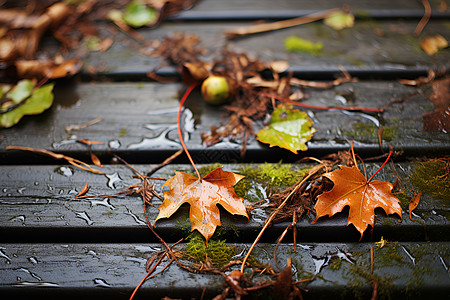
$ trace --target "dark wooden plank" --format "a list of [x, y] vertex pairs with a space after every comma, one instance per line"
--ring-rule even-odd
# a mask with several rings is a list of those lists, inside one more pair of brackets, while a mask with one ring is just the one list
[[[86, 182], [90, 185], [89, 195], [95, 196], [110, 195], [118, 192], [140, 181], [132, 178], [133, 172], [125, 166], [105, 166], [105, 172], [108, 176], [93, 174], [66, 166], [3, 166], [0, 177], [2, 184], [0, 203], [0, 240], [19, 242], [50, 242], [54, 241], [65, 242], [134, 242], [138, 241], [153, 242], [157, 241], [145, 224], [142, 198], [135, 196], [111, 197], [104, 199], [94, 197], [87, 199], [73, 199]], [[410, 220], [406, 203], [402, 203], [404, 208], [403, 221], [399, 224], [397, 216], [385, 216], [383, 212], [377, 210], [377, 217], [374, 231], [367, 230], [364, 240], [378, 239], [382, 236], [390, 240], [413, 241], [429, 240], [438, 241], [447, 241], [450, 233], [448, 202], [434, 199], [427, 195], [423, 195], [419, 206], [415, 211], [413, 217], [415, 221]], [[360, 234], [351, 226], [347, 227], [346, 212], [331, 218], [323, 218], [311, 225], [312, 218], [303, 217], [298, 224], [299, 232], [298, 238], [302, 241], [359, 241]], [[223, 225], [233, 227], [241, 233], [237, 237], [232, 235], [233, 239], [247, 242], [255, 238], [271, 210], [259, 208], [253, 210], [249, 222], [245, 217], [233, 216], [223, 210], [221, 214]], [[189, 231], [189, 208], [187, 204], [170, 218], [157, 221], [156, 230], [167, 240], [174, 241], [186, 236]], [[407, 190], [418, 189], [407, 180], [414, 169], [414, 163], [397, 163], [396, 170], [403, 179]], [[247, 206], [253, 201], [266, 199], [265, 185], [253, 183], [245, 199]], [[192, 172], [192, 168], [187, 165], [170, 165], [161, 170], [153, 176], [168, 178], [174, 175], [173, 170]], [[264, 237], [266, 241], [274, 242], [290, 221], [273, 225]], [[147, 215], [152, 224], [156, 218], [161, 200], [154, 197], [152, 201], [154, 207], [147, 207]], [[389, 165], [377, 175], [376, 179], [392, 182], [396, 179]], [[226, 170], [240, 172], [245, 165], [225, 165]], [[151, 169], [153, 165], [137, 165], [136, 167], [143, 175]], [[366, 166], [368, 174], [374, 173], [380, 164], [370, 164]], [[161, 193], [162, 181], [156, 181], [155, 190]], [[116, 183], [110, 182], [111, 173], [120, 178]]]
[[[109, 147], [132, 163], [159, 163], [171, 153], [181, 148], [176, 128], [176, 117], [180, 95], [186, 89], [180, 84], [135, 83], [100, 83], [98, 84], [81, 84], [74, 86], [72, 91], [67, 89], [58, 92], [53, 107], [48, 111], [38, 116], [26, 117], [15, 127], [8, 129], [0, 129], [0, 160], [1, 164], [50, 163], [55, 162], [42, 156], [17, 151], [5, 150], [6, 146], [23, 146], [42, 148], [75, 156], [88, 160], [88, 147], [75, 142], [76, 139], [88, 139], [103, 142], [103, 145], [95, 145], [91, 148], [107, 163], [110, 158]], [[288, 151], [275, 148], [271, 149], [251, 138], [247, 147], [246, 161], [283, 161], [298, 160], [302, 155], [319, 157], [326, 154], [349, 149], [350, 140], [355, 140], [355, 150], [363, 156], [380, 154], [377, 132], [382, 125], [385, 129], [385, 146], [390, 144], [397, 150], [404, 150], [406, 155], [436, 155], [450, 152], [450, 135], [440, 132], [429, 133], [422, 130], [422, 114], [433, 109], [431, 102], [424, 95], [418, 94], [409, 98], [406, 102], [389, 106], [381, 116], [358, 113], [345, 113], [341, 111], [310, 111], [317, 131], [308, 145], [309, 151], [294, 155]], [[227, 120], [222, 108], [209, 106], [202, 100], [199, 93], [195, 92], [186, 103], [188, 109], [185, 113], [185, 128], [190, 131], [185, 141], [199, 163], [240, 161], [240, 141], [222, 142], [209, 148], [202, 146], [200, 132], [209, 132], [211, 126], [219, 126]], [[388, 81], [363, 81], [354, 83], [347, 83], [329, 90], [306, 89], [312, 95], [303, 103], [316, 105], [329, 106], [343, 105], [338, 100], [345, 96], [352, 100], [351, 105], [380, 108], [384, 106], [394, 99], [403, 97], [419, 91], [415, 88]], [[105, 120], [91, 126], [69, 133], [65, 130], [66, 126], [83, 124], [100, 117]], [[258, 122], [254, 130], [262, 129], [262, 123]]]
[[[270, 263], [278, 271], [285, 267], [287, 257], [291, 257], [293, 262], [293, 279], [298, 280], [317, 275], [313, 282], [301, 285], [310, 291], [302, 294], [307, 299], [328, 299], [332, 296], [341, 295], [352, 299], [356, 295], [370, 297], [372, 290], [371, 279], [379, 281], [378, 294], [405, 299], [422, 299], [426, 295], [438, 299], [446, 298], [450, 290], [450, 283], [448, 274], [449, 254], [449, 243], [398, 243], [392, 242], [380, 249], [373, 243], [352, 243], [348, 244], [336, 243], [323, 244], [307, 243], [298, 244], [296, 253], [291, 245], [281, 244], [277, 252], [278, 268], [272, 256], [274, 244], [259, 244], [253, 251], [255, 258], [264, 264]], [[0, 290], [3, 296], [40, 298], [81, 297], [91, 299], [128, 299], [134, 288], [144, 276], [146, 259], [162, 248], [159, 244], [2, 244], [0, 250]], [[137, 294], [138, 299], [143, 297], [160, 298], [166, 296], [175, 298], [200, 297], [205, 288], [205, 297], [211, 298], [222, 291], [225, 286], [223, 276], [211, 274], [193, 274], [181, 269], [174, 264], [161, 274], [145, 282]], [[374, 247], [374, 275], [370, 275], [370, 247]], [[235, 252], [243, 254], [250, 244], [237, 244]], [[254, 281], [260, 281], [268, 277], [255, 275]], [[174, 250], [182, 250], [185, 245], [179, 244]], [[272, 292], [270, 288], [263, 292], [269, 296]]]
[[[210, 13], [214, 13], [228, 11], [236, 12], [265, 11], [275, 12], [283, 10], [290, 11], [314, 11], [341, 7], [345, 4], [356, 12], [362, 11], [366, 12], [379, 11], [391, 11], [391, 13], [410, 10], [419, 11], [423, 11], [423, 7], [420, 2], [404, 0], [394, 1], [383, 0], [374, 2], [369, 0], [364, 0], [360, 1], [356, 0], [343, 1], [329, 0], [322, 1], [306, 0], [299, 1], [291, 0], [272, 1], [268, 0], [248, 0], [244, 1], [234, 0], [223, 1], [217, 0], [206, 0], [204, 1], [199, 1], [191, 10], [184, 13], [182, 15], [191, 11], [201, 13], [205, 12]], [[430, 0], [430, 6], [437, 11], [441, 11], [441, 1], [437, 0]]]
[[[254, 56], [267, 61], [274, 60], [287, 60], [297, 76], [306, 77], [317, 76], [321, 74], [330, 78], [339, 71], [340, 65], [355, 75], [369, 77], [384, 75], [394, 72], [399, 77], [401, 72], [406, 76], [415, 76], [437, 66], [449, 68], [450, 50], [443, 50], [432, 57], [420, 50], [419, 39], [413, 33], [419, 20], [362, 20], [356, 22], [354, 27], [340, 31], [336, 31], [319, 22], [267, 33], [250, 36], [236, 40], [228, 41], [224, 38], [223, 31], [251, 24], [243, 22], [211, 22], [206, 27], [204, 22], [195, 22], [165, 23], [155, 29], [139, 29], [139, 33], [148, 41], [161, 39], [173, 32], [183, 32], [194, 33], [200, 36], [204, 46], [211, 51], [218, 51], [226, 44], [235, 51], [244, 51]], [[131, 41], [129, 37], [122, 34], [118, 34], [112, 47], [104, 53], [91, 53], [85, 60], [85, 68], [90, 67], [104, 75], [117, 79], [145, 78], [147, 72], [162, 64], [161, 59], [136, 54], [143, 47], [139, 43]], [[306, 53], [290, 53], [285, 50], [284, 40], [291, 35], [299, 36], [310, 41], [323, 43], [323, 50], [317, 57]], [[450, 37], [444, 20], [433, 20], [428, 23], [421, 36], [440, 34], [449, 41]], [[163, 69], [160, 74], [173, 74], [174, 69]], [[377, 35], [380, 31], [385, 33], [384, 37]]]

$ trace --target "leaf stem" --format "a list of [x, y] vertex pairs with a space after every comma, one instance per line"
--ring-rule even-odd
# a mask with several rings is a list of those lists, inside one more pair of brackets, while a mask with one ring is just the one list
[[386, 164], [389, 160], [393, 152], [392, 150], [391, 150], [388, 155], [388, 156], [385, 161], [381, 166], [372, 176], [367, 182], [367, 184], [371, 182], [371, 181], [374, 177]]
[[357, 111], [363, 111], [370, 112], [383, 113], [385, 109], [381, 108], [372, 108], [356, 106], [332, 106], [330, 107], [307, 104], [295, 101], [276, 95], [270, 94], [265, 94], [265, 93], [261, 95], [265, 96], [272, 97], [283, 102], [284, 102], [298, 106], [312, 109], [327, 110], [336, 110]]
[[199, 172], [196, 167], [190, 154], [189, 153], [187, 148], [184, 142], [183, 137], [181, 130], [181, 114], [182, 108], [187, 98], [190, 94], [195, 88], [198, 84], [196, 83], [194, 84], [193, 84], [187, 89], [180, 102], [177, 117], [177, 128], [180, 141], [185, 152], [199, 179], [201, 179]]

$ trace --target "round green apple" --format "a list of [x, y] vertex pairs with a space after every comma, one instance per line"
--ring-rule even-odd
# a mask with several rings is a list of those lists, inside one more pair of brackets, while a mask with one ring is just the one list
[[220, 105], [226, 103], [230, 95], [230, 90], [229, 85], [226, 78], [221, 76], [210, 76], [203, 81], [201, 88], [201, 92], [204, 99], [207, 103], [214, 105]]

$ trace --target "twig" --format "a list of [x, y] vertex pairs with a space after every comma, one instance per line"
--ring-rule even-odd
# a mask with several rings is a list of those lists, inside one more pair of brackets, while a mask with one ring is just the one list
[[93, 169], [90, 165], [86, 163], [68, 156], [66, 156], [62, 154], [58, 154], [48, 150], [43, 149], [39, 149], [27, 147], [13, 146], [8, 146], [4, 149], [11, 150], [19, 150], [28, 151], [49, 156], [55, 159], [63, 159], [67, 161], [69, 163], [83, 170], [91, 172], [95, 174], [99, 174], [103, 175], [106, 174], [102, 171], [97, 170]]
[[276, 30], [287, 28], [304, 24], [313, 22], [327, 17], [334, 13], [342, 11], [342, 9], [338, 9], [334, 8], [336, 9], [331, 9], [314, 13], [304, 16], [292, 19], [275, 22], [271, 23], [257, 24], [257, 25], [241, 27], [225, 31], [224, 34], [228, 39], [231, 39], [242, 36]]
[[277, 95], [262, 93], [261, 96], [273, 97], [278, 100], [291, 104], [302, 107], [314, 109], [325, 110], [337, 110], [356, 111], [360, 111], [373, 112], [380, 113], [384, 112], [384, 108], [371, 108], [355, 106], [343, 107], [345, 106], [336, 106], [330, 107], [314, 105], [297, 102]]
[[431, 7], [428, 1], [429, 0], [421, 0], [425, 10], [424, 14], [422, 18], [418, 24], [414, 32], [415, 36], [419, 36], [422, 31], [428, 22], [431, 16]]
[[102, 116], [89, 122], [78, 125], [69, 125], [65, 127], [65, 131], [69, 133], [72, 131], [77, 130], [79, 130], [95, 124], [103, 120]]
[[195, 165], [191, 156], [190, 155], [184, 142], [183, 136], [181, 130], [181, 111], [184, 103], [189, 95], [195, 88], [198, 84], [196, 83], [197, 84], [192, 84], [185, 93], [182, 98], [179, 105], [179, 108], [177, 116], [177, 128], [180, 141], [185, 152], [199, 179], [201, 179], [201, 178], [200, 174]]
[[371, 245], [370, 250], [371, 266], [370, 273], [373, 274], [373, 268], [374, 258], [373, 245], [372, 247]]
[[158, 170], [164, 166], [170, 163], [177, 157], [183, 153], [183, 149], [180, 149], [180, 150], [176, 152], [172, 155], [166, 159], [160, 164], [155, 167], [150, 171], [147, 174], [148, 177]]
[[264, 225], [260, 232], [247, 253], [242, 263], [241, 268], [241, 272], [243, 273], [246, 262], [252, 251], [266, 229], [270, 226], [273, 219], [284, 206], [292, 195], [310, 178], [314, 175], [321, 169], [326, 165], [322, 164], [313, 168], [307, 176], [302, 179], [285, 199], [278, 207], [274, 212], [273, 211], [267, 220], [266, 220]]

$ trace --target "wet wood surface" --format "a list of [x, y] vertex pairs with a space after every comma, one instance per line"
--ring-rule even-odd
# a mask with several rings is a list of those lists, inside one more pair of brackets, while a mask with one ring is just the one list
[[[424, 132], [421, 114], [434, 110], [433, 106], [421, 88], [400, 84], [396, 79], [426, 76], [428, 71], [449, 68], [450, 52], [447, 48], [431, 57], [420, 49], [418, 38], [413, 33], [423, 14], [421, 1], [344, 1], [356, 15], [356, 26], [337, 32], [320, 22], [226, 41], [224, 30], [252, 24], [257, 20], [273, 21], [305, 15], [321, 10], [342, 7], [343, 1], [206, 0], [153, 28], [138, 29], [144, 42], [137, 42], [121, 32], [112, 33], [106, 23], [100, 37], [115, 36], [115, 42], [105, 53], [91, 52], [84, 60], [81, 74], [73, 79], [57, 81], [53, 107], [39, 116], [27, 116], [15, 127], [0, 130], [0, 293], [14, 299], [51, 298], [127, 299], [146, 273], [144, 264], [153, 253], [164, 249], [146, 225], [142, 198], [138, 195], [111, 196], [132, 185], [141, 183], [130, 168], [117, 162], [112, 153], [119, 155], [144, 175], [166, 158], [181, 148], [176, 129], [176, 115], [180, 98], [186, 88], [179, 80], [176, 70], [161, 59], [144, 55], [150, 41], [157, 40], [175, 32], [191, 32], [200, 36], [202, 43], [210, 52], [208, 59], [218, 56], [225, 45], [233, 51], [244, 52], [265, 61], [286, 60], [297, 78], [327, 81], [335, 79], [344, 69], [360, 80], [327, 89], [304, 88], [309, 97], [304, 103], [324, 106], [351, 105], [386, 109], [383, 114], [306, 109], [317, 131], [308, 145], [308, 150], [296, 155], [280, 149], [270, 148], [250, 138], [244, 160], [240, 154], [240, 141], [225, 141], [208, 148], [203, 145], [200, 134], [224, 123], [227, 117], [223, 108], [207, 105], [196, 90], [187, 102], [182, 117], [187, 145], [200, 167], [207, 167], [216, 162], [224, 164], [224, 169], [239, 173], [243, 168], [269, 162], [293, 163], [305, 156], [319, 157], [348, 149], [353, 140], [356, 153], [364, 158], [377, 157], [392, 147], [398, 155], [375, 178], [393, 183], [399, 175], [408, 191], [417, 190], [410, 178], [418, 165], [410, 158], [443, 156], [450, 154], [450, 136], [443, 132]], [[273, 253], [276, 240], [292, 220], [275, 224], [269, 228], [254, 251], [256, 259], [265, 264], [270, 263], [278, 273], [285, 267], [287, 258], [292, 257], [294, 281], [315, 275], [315, 280], [301, 285], [305, 299], [353, 298], [360, 294], [366, 300], [372, 296], [374, 275], [382, 284], [377, 288], [380, 296], [388, 294], [394, 299], [423, 299], [426, 295], [436, 299], [447, 299], [450, 292], [450, 265], [450, 208], [448, 202], [424, 194], [410, 220], [408, 203], [403, 203], [402, 222], [376, 209], [375, 229], [366, 231], [362, 240], [352, 225], [347, 226], [346, 212], [311, 224], [313, 218], [303, 217], [298, 223], [297, 250], [293, 250], [293, 239], [290, 231], [278, 248], [276, 264]], [[223, 276], [211, 274], [190, 274], [174, 264], [158, 276], [144, 283], [136, 299], [171, 297], [178, 298], [213, 298], [226, 287]], [[249, 219], [232, 215], [221, 208], [221, 218], [226, 232], [221, 238], [235, 246], [236, 259], [241, 259], [261, 229], [271, 210], [264, 207], [253, 210]], [[100, 141], [91, 148], [104, 164], [105, 175], [96, 175], [42, 155], [16, 150], [6, 150], [6, 146], [22, 146], [45, 149], [90, 162], [89, 147], [78, 142], [83, 139]], [[188, 206], [184, 204], [174, 216], [156, 222], [156, 231], [170, 244], [189, 234]], [[422, 35], [442, 34], [448, 41], [450, 12], [437, 0], [432, 2], [432, 17]], [[284, 40], [291, 35], [322, 42], [325, 48], [316, 56], [304, 53], [288, 53], [284, 47]], [[182, 154], [171, 164], [152, 175], [169, 179], [175, 171], [194, 172]], [[267, 205], [267, 194], [262, 185], [251, 181], [252, 187], [244, 198], [246, 205], [261, 199]], [[154, 223], [161, 200], [154, 197], [145, 210], [150, 221]], [[161, 83], [150, 80], [145, 74], [150, 71], [177, 79], [172, 83]], [[41, 51], [48, 54], [57, 49], [52, 39], [44, 39]], [[373, 174], [382, 163], [381, 159], [366, 164], [368, 174]], [[78, 130], [69, 130], [68, 126], [84, 124], [99, 118], [100, 122]], [[85, 199], [74, 198], [87, 182], [90, 188]], [[370, 275], [370, 248], [374, 251], [374, 274]], [[381, 127], [385, 133], [381, 150], [377, 136]], [[162, 180], [155, 180], [155, 191], [161, 195]], [[374, 243], [383, 239], [390, 242], [381, 249]], [[182, 251], [187, 245], [183, 242], [174, 248]], [[256, 130], [263, 126], [262, 121], [255, 124]]]

